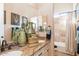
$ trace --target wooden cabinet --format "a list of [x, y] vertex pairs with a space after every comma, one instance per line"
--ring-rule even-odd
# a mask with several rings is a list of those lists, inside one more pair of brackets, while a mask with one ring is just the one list
[[49, 56], [49, 44], [46, 45], [37, 51], [34, 55], [35, 56]]

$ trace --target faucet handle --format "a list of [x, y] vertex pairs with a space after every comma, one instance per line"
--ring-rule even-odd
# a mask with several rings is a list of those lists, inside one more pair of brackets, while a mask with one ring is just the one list
[[7, 45], [7, 41], [5, 39], [4, 41], [3, 39], [2, 44], [3, 47]]

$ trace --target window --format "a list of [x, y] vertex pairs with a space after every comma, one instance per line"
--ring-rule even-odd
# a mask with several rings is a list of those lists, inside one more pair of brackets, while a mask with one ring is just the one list
[[35, 29], [35, 31], [38, 31], [40, 26], [42, 26], [42, 16], [34, 16], [36, 17], [32, 17], [30, 21], [31, 22], [32, 22], [36, 25], [33, 25]]

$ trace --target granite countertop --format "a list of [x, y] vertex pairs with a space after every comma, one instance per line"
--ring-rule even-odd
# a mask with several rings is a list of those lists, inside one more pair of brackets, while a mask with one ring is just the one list
[[[11, 51], [22, 51], [22, 55], [20, 56], [31, 56], [43, 47], [50, 42], [47, 40], [44, 41], [46, 42], [37, 43], [37, 45], [32, 47], [29, 47], [29, 44], [28, 44], [23, 47], [19, 47], [15, 46], [13, 49], [0, 53], [0, 55], [4, 54]], [[13, 54], [13, 56], [14, 56], [14, 55]]]
[[34, 55], [34, 53], [35, 53], [41, 49], [42, 48], [50, 42], [48, 41], [46, 41], [42, 43], [38, 43], [38, 45], [33, 47], [29, 47], [28, 45], [25, 47], [21, 48], [21, 51], [23, 51], [23, 55], [30, 56]]

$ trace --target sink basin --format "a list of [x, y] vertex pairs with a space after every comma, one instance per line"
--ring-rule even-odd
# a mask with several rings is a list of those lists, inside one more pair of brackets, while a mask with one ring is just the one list
[[38, 43], [44, 43], [46, 41], [44, 40], [38, 40]]
[[7, 52], [1, 55], [0, 56], [21, 56], [22, 55], [22, 51], [9, 51], [11, 52]]

